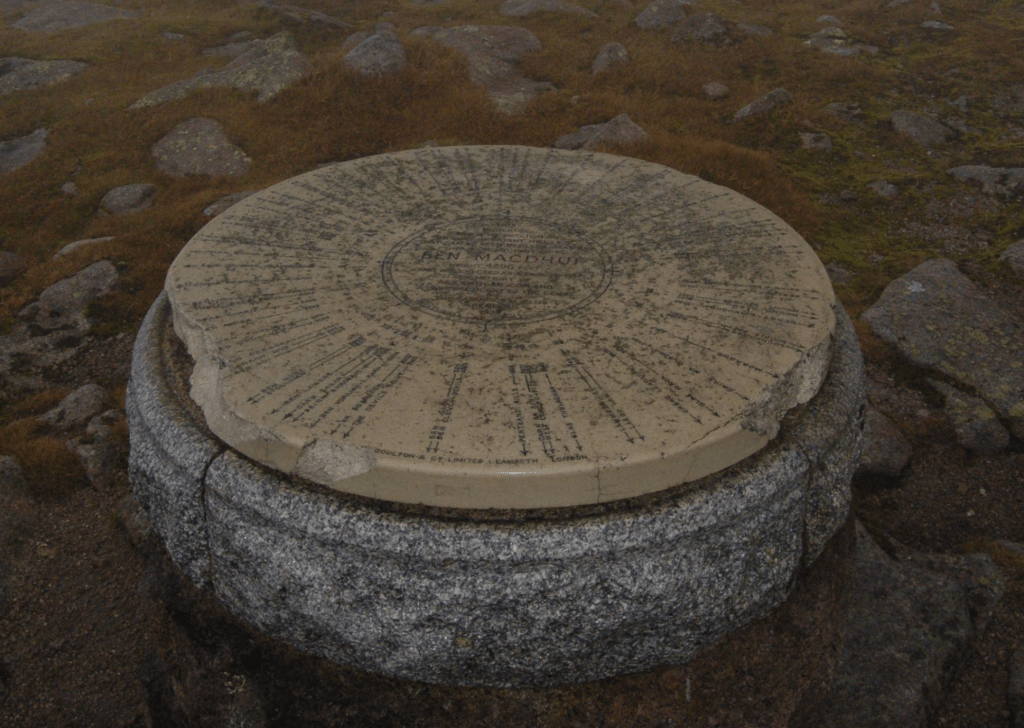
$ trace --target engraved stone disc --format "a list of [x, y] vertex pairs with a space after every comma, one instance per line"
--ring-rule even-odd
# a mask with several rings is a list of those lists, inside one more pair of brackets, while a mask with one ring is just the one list
[[213, 432], [238, 451], [272, 468], [347, 492], [388, 500], [459, 508], [535, 508], [605, 502], [664, 489], [714, 473], [758, 451], [775, 435], [784, 413], [814, 396], [828, 368], [834, 322], [832, 286], [819, 260], [798, 234], [772, 213], [737, 193], [656, 164], [609, 155], [522, 147], [447, 147], [369, 157], [316, 170], [249, 197], [205, 226], [178, 256], [165, 281], [176, 331], [196, 361], [191, 392]]

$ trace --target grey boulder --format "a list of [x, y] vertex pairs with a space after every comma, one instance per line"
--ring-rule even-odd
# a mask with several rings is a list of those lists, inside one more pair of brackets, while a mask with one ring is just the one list
[[153, 145], [151, 152], [160, 171], [175, 177], [183, 177], [191, 175], [222, 176], [237, 176], [245, 174], [250, 168], [251, 160], [241, 149], [230, 142], [222, 126], [213, 119], [198, 117], [183, 122]]
[[364, 76], [384, 76], [398, 72], [407, 65], [407, 55], [401, 42], [393, 32], [386, 30], [382, 30], [365, 39], [345, 55], [343, 61], [344, 65], [350, 69], [358, 72]]
[[108, 401], [107, 391], [92, 382], [77, 389], [68, 395], [56, 406], [44, 414], [41, 418], [46, 423], [61, 430], [71, 430], [83, 426], [106, 408]]
[[111, 291], [118, 279], [118, 274], [113, 264], [104, 259], [89, 266], [73, 276], [62, 280], [46, 288], [41, 294], [37, 302], [26, 307], [19, 315], [30, 319], [35, 326], [44, 331], [66, 331], [83, 334], [90, 328], [85, 313], [86, 306], [99, 296]]
[[1024, 439], [1024, 335], [1024, 326], [987, 297], [947, 259], [931, 259], [889, 284], [878, 301], [865, 311], [862, 317], [879, 337], [896, 347], [905, 359], [918, 366], [933, 370], [953, 379], [975, 394], [1009, 423], [1014, 436]]
[[195, 89], [215, 87], [229, 87], [244, 92], [255, 92], [258, 103], [265, 103], [306, 75], [310, 69], [309, 61], [296, 49], [293, 37], [285, 30], [265, 40], [251, 41], [247, 50], [218, 72], [202, 71], [191, 79], [175, 83], [152, 92], [130, 106], [133, 110], [184, 98]]
[[1024, 239], [1016, 242], [1010, 246], [1000, 255], [1000, 259], [1009, 266], [1018, 277], [1024, 278]]
[[762, 115], [782, 106], [788, 105], [792, 100], [790, 94], [784, 88], [777, 88], [767, 93], [743, 107], [734, 114], [733, 119], [740, 120]]
[[931, 118], [921, 113], [905, 110], [899, 110], [891, 113], [890, 122], [895, 132], [900, 136], [908, 139], [926, 148], [930, 148], [947, 143], [955, 135], [952, 130]]
[[692, 8], [692, 3], [688, 0], [655, 0], [636, 16], [634, 23], [642, 29], [656, 29], [679, 23], [687, 17], [688, 9]]
[[41, 88], [66, 81], [86, 69], [89, 65], [83, 62], [67, 60], [34, 60], [15, 57], [0, 58], [0, 96], [13, 92]]
[[906, 466], [913, 454], [913, 447], [893, 421], [870, 405], [865, 412], [864, 445], [858, 465], [857, 474], [890, 477], [897, 477]]
[[108, 191], [101, 200], [101, 208], [112, 215], [129, 214], [141, 211], [151, 206], [157, 189], [155, 185], [143, 183], [118, 186]]
[[25, 166], [38, 157], [44, 150], [47, 131], [41, 128], [25, 136], [5, 141], [0, 141], [0, 176], [13, 172]]
[[615, 42], [603, 45], [594, 60], [591, 69], [592, 75], [597, 75], [605, 72], [609, 70], [614, 66], [621, 65], [629, 63], [630, 59], [627, 49], [621, 43]]
[[650, 141], [650, 136], [640, 127], [633, 122], [627, 114], [621, 114], [606, 123], [583, 126], [578, 132], [561, 136], [554, 144], [554, 148], [573, 150], [578, 149], [591, 150], [607, 146], [629, 145], [642, 144]]
[[567, 14], [588, 17], [598, 17], [595, 13], [577, 5], [559, 0], [505, 0], [500, 9], [500, 13], [505, 16], [520, 17], [542, 13]]
[[943, 395], [945, 414], [954, 428], [958, 442], [968, 450], [982, 454], [993, 454], [1006, 448], [1010, 441], [1010, 434], [1000, 422], [998, 416], [980, 399], [965, 393], [943, 382], [932, 380], [928, 383]]
[[51, 33], [117, 19], [130, 19], [139, 17], [139, 12], [87, 2], [70, 1], [38, 5], [29, 10], [22, 18], [13, 24], [15, 28], [28, 31]]
[[1024, 193], [1024, 168], [1009, 168], [993, 167], [982, 165], [964, 165], [949, 169], [948, 173], [958, 180], [980, 183], [983, 191], [987, 194], [1006, 199], [1020, 198]]

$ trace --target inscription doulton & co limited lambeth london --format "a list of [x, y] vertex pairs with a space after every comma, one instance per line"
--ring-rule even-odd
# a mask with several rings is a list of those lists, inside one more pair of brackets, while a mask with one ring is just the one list
[[769, 211], [732, 191], [661, 166], [609, 155], [520, 147], [449, 147], [400, 152], [325, 167], [255, 194], [212, 221], [184, 248], [166, 278], [176, 331], [196, 362], [190, 386], [211, 430], [232, 447], [263, 464], [347, 492], [401, 502], [468, 508], [531, 508], [604, 502], [659, 490], [714, 473], [761, 449], [775, 434], [786, 411], [814, 396], [828, 366], [834, 322], [832, 288], [820, 262], [799, 235]]

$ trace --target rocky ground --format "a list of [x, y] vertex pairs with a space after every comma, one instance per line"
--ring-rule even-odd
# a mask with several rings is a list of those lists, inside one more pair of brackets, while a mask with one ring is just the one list
[[[304, 0], [300, 6], [267, 0], [111, 1], [0, 0], [0, 726], [399, 725], [465, 724], [474, 696], [406, 691], [402, 702], [376, 706], [370, 693], [325, 699], [337, 708], [299, 721], [280, 687], [254, 681], [253, 651], [202, 642], [209, 630], [188, 621], [129, 494], [123, 400], [133, 336], [175, 254], [202, 224], [250, 192], [320, 165], [424, 144], [511, 143], [602, 150], [643, 157], [739, 190], [776, 212], [805, 236], [825, 262], [839, 297], [857, 323], [870, 379], [866, 453], [853, 486], [857, 539], [849, 585], [841, 600], [843, 646], [824, 708], [793, 713], [792, 726], [1024, 726], [1024, 14], [1017, 0], [798, 0], [762, 4], [727, 0], [505, 0]], [[560, 697], [533, 696], [516, 704], [517, 725], [674, 725], [671, 704], [655, 707], [607, 695], [654, 694], [690, 701], [690, 674], [667, 672], [594, 688], [590, 711], [558, 711]], [[500, 726], [512, 717], [477, 713], [472, 722]], [[736, 724], [717, 713], [706, 724]]]

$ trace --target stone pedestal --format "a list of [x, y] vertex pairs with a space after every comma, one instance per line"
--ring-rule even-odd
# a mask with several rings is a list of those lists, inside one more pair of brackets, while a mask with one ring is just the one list
[[773, 215], [738, 194], [653, 164], [603, 155], [510, 147], [469, 147], [405, 152], [325, 168], [253, 195], [200, 232], [178, 258], [138, 337], [128, 395], [132, 483], [173, 561], [192, 581], [261, 633], [346, 667], [386, 676], [454, 686], [539, 687], [591, 681], [685, 663], [720, 639], [775, 610], [846, 519], [863, 415], [861, 359], [850, 321], [834, 300], [823, 268], [799, 236]]

